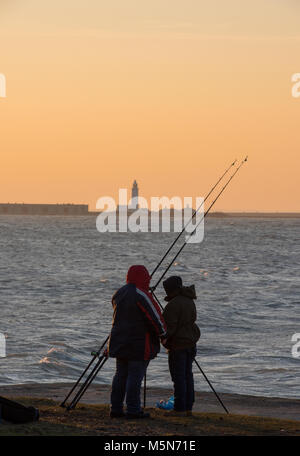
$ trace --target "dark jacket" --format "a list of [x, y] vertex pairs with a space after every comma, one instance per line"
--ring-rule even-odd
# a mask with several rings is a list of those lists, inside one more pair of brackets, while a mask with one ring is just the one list
[[196, 299], [195, 289], [193, 285], [189, 287], [182, 287], [177, 293], [175, 297], [172, 297], [164, 309], [163, 316], [167, 326], [167, 343], [164, 345], [170, 350], [190, 348], [194, 347], [199, 339], [201, 334], [199, 328], [195, 322], [197, 317], [194, 299]]
[[129, 270], [127, 276], [127, 284], [118, 290], [114, 295], [112, 299], [112, 303], [114, 311], [113, 317], [112, 328], [108, 345], [108, 350], [109, 356], [129, 360], [149, 360], [155, 358], [160, 350], [160, 337], [166, 335], [166, 327], [159, 306], [148, 291], [150, 282], [150, 276], [147, 270], [144, 266], [132, 266]]

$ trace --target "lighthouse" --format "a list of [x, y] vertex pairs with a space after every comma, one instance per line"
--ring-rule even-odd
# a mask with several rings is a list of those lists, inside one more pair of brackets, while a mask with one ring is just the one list
[[132, 209], [134, 210], [139, 208], [138, 199], [138, 185], [136, 181], [137, 180], [134, 180], [132, 188], [131, 196], [131, 200], [130, 209]]

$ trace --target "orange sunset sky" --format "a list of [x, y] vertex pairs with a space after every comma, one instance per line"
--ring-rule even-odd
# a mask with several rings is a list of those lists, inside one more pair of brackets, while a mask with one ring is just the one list
[[134, 178], [138, 180], [142, 196], [204, 196], [226, 167], [236, 158], [240, 159], [249, 154], [249, 160], [215, 208], [219, 210], [244, 211], [299, 211], [300, 131], [300, 99], [292, 96], [292, 75], [300, 72], [300, 2], [296, 0], [108, 0], [0, 0], [0, 72], [6, 76], [8, 97], [0, 99], [1, 202], [52, 203], [60, 202], [87, 203], [93, 211], [98, 198], [107, 195], [116, 197], [119, 187], [130, 187]]

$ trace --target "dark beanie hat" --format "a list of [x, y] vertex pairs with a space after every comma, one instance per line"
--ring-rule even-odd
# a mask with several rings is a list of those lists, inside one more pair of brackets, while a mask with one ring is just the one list
[[163, 286], [168, 297], [172, 296], [176, 291], [182, 288], [182, 281], [181, 277], [177, 276], [171, 276], [163, 282]]

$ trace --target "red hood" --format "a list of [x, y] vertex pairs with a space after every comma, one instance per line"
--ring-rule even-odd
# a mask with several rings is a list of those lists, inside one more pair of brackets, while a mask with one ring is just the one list
[[136, 285], [139, 289], [147, 291], [149, 290], [149, 286], [151, 278], [149, 273], [145, 266], [141, 265], [134, 265], [129, 268], [127, 275], [127, 283], [131, 283]]

